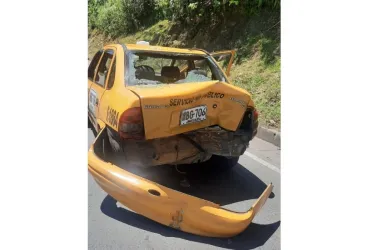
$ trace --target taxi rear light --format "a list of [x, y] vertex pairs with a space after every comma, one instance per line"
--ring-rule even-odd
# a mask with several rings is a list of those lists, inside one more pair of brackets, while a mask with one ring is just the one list
[[134, 107], [136, 108], [131, 108], [122, 113], [119, 120], [119, 133], [122, 138], [127, 139], [144, 139], [144, 128], [143, 121], [142, 112], [140, 107]]
[[257, 110], [255, 108], [253, 111], [253, 127], [252, 138], [254, 138], [257, 134], [258, 124], [259, 126], [258, 122], [258, 118], [259, 114]]

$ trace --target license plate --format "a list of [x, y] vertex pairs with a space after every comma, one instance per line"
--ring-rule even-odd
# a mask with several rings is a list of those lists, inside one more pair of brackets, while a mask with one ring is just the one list
[[202, 105], [202, 106], [195, 107], [190, 109], [183, 110], [181, 113], [180, 120], [180, 124], [181, 126], [184, 125], [199, 122], [206, 120], [207, 107], [206, 105]]

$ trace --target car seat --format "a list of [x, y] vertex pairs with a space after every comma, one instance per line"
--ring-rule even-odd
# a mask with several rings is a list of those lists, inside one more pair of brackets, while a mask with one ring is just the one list
[[137, 79], [143, 79], [154, 80], [155, 76], [155, 72], [153, 68], [149, 66], [145, 65], [141, 65], [137, 67], [136, 68], [135, 75]]
[[161, 76], [167, 78], [169, 80], [176, 81], [180, 79], [180, 73], [181, 75], [179, 68], [175, 66], [163, 66], [161, 70]]

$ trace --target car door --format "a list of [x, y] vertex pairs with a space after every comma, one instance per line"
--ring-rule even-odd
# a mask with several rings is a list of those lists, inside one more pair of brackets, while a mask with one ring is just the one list
[[90, 116], [94, 119], [93, 124], [97, 129], [98, 120], [104, 121], [101, 117], [103, 114], [100, 113], [100, 102], [103, 95], [106, 89], [106, 85], [108, 78], [111, 65], [115, 52], [114, 48], [109, 48], [104, 50], [97, 67], [95, 71], [94, 78], [89, 91], [89, 106]]
[[226, 74], [228, 76], [230, 76], [230, 72], [233, 62], [235, 54], [235, 51], [233, 50], [229, 50], [225, 51], [221, 51], [210, 53], [213, 58], [215, 59], [218, 64]]
[[95, 105], [93, 102], [94, 100], [90, 95], [90, 91], [92, 83], [93, 84], [96, 71], [97, 68], [100, 60], [103, 53], [103, 50], [99, 50], [94, 56], [90, 62], [89, 61], [88, 74], [88, 115], [92, 123], [94, 123], [94, 117], [93, 117]]

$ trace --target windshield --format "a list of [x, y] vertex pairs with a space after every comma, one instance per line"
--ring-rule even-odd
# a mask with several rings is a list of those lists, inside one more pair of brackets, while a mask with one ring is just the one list
[[142, 85], [173, 84], [180, 84], [192, 82], [221, 81], [226, 82], [225, 77], [210, 57], [190, 54], [165, 53], [157, 52], [138, 52], [132, 51], [126, 54], [127, 63], [126, 64], [127, 70], [125, 76], [127, 86]]

